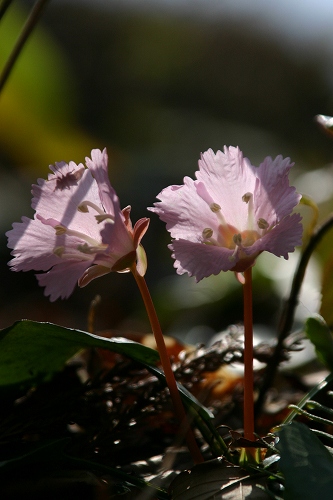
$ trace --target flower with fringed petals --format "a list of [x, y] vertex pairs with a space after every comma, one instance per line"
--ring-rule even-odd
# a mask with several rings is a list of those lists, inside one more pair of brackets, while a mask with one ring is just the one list
[[156, 213], [165, 224], [173, 239], [169, 247], [175, 260], [175, 266], [178, 274], [187, 273], [198, 281], [210, 275], [230, 270], [241, 273], [253, 265], [259, 254], [265, 250], [288, 260], [288, 253], [294, 251], [295, 247], [301, 244], [302, 232], [301, 216], [296, 213], [292, 214], [293, 209], [299, 202], [301, 197], [289, 183], [289, 171], [292, 166], [290, 159], [277, 156], [274, 160], [269, 156], [257, 167], [252, 165], [237, 147], [225, 147], [223, 152], [219, 151], [215, 154], [211, 149], [202, 154], [195, 180], [185, 176], [183, 185], [172, 185], [163, 190], [157, 197], [159, 201], [150, 210]]
[[140, 243], [149, 225], [149, 218], [140, 219], [133, 227], [130, 218], [130, 207], [121, 210], [118, 198], [108, 179], [108, 158], [106, 150], [101, 151], [97, 149], [91, 151], [91, 158], [86, 157], [86, 167], [82, 164], [60, 162], [50, 166], [52, 173], [48, 175], [48, 180], [38, 179], [37, 184], [32, 186], [32, 208], [36, 211], [33, 219], [23, 217], [21, 222], [13, 224], [13, 229], [7, 232], [8, 245], [14, 258], [8, 263], [13, 271], [44, 271], [36, 275], [40, 285], [45, 287], [45, 294], [53, 301], [60, 297], [67, 298], [74, 290], [76, 283], [81, 287], [85, 286], [92, 280], [113, 271], [126, 272], [135, 264], [138, 272], [143, 276], [146, 270], [146, 259], [144, 250]]

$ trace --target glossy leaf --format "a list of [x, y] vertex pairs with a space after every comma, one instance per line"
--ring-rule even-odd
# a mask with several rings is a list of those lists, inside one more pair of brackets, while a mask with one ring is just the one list
[[41, 323], [27, 320], [23, 320], [15, 323], [10, 327], [0, 331], [0, 388], [11, 386], [24, 389], [32, 384], [49, 380], [55, 372], [61, 370], [66, 361], [82, 349], [92, 347], [106, 349], [125, 355], [144, 364], [155, 364], [159, 359], [158, 353], [154, 350], [124, 338], [114, 338], [110, 339], [97, 336], [83, 331], [71, 329], [48, 323]]
[[[23, 320], [15, 323], [10, 327], [0, 331], [0, 390], [23, 390], [31, 386], [51, 379], [52, 375], [63, 368], [64, 364], [81, 349], [93, 347], [105, 349], [122, 354], [142, 364], [159, 378], [166, 385], [164, 373], [155, 366], [159, 359], [159, 355], [157, 351], [131, 340], [119, 337], [107, 338], [95, 335], [79, 330], [70, 329], [49, 323], [41, 323], [28, 320]], [[208, 426], [212, 426], [211, 420], [214, 415], [207, 409], [191, 394], [185, 388], [178, 384], [181, 396], [186, 406], [191, 408], [197, 417], [204, 420]]]
[[280, 465], [280, 469], [284, 476], [285, 480], [285, 500], [312, 500], [316, 498], [327, 499], [332, 498], [333, 486], [333, 458], [323, 444], [307, 426], [298, 422], [294, 422], [284, 426], [278, 433], [280, 440], [277, 447], [281, 454]]
[[[333, 327], [333, 306], [332, 308], [333, 300], [333, 288], [332, 284], [333, 280], [333, 258], [331, 255], [325, 262], [323, 269], [322, 288], [321, 292], [322, 294], [322, 298], [320, 311], [321, 317], [322, 315], [326, 322], [330, 327]], [[326, 237], [325, 242], [328, 248], [332, 248], [331, 246], [332, 240], [328, 242]], [[329, 237], [332, 238], [331, 234]]]
[[315, 346], [316, 352], [318, 358], [329, 370], [333, 372], [333, 337], [331, 332], [323, 318], [319, 315], [310, 318], [309, 317], [305, 324], [305, 332], [307, 336], [313, 344]]

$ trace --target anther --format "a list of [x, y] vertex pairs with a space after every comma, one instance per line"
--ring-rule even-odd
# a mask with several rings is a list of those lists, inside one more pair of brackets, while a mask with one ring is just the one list
[[61, 258], [64, 252], [65, 248], [64, 246], [58, 246], [53, 249], [53, 253], [57, 256]]
[[252, 193], [249, 192], [245, 193], [242, 197], [242, 201], [246, 203], [248, 203], [251, 199], [253, 197]]
[[242, 239], [241, 234], [235, 234], [233, 237], [233, 242], [234, 242], [236, 246], [241, 246], [242, 242]]
[[80, 204], [77, 208], [78, 211], [82, 213], [87, 213], [89, 212], [88, 208], [86, 204], [82, 203], [83, 204]]
[[61, 225], [56, 225], [54, 228], [56, 232], [56, 234], [57, 236], [65, 234], [67, 232], [67, 228]]
[[214, 202], [215, 203], [210, 204], [210, 208], [213, 213], [215, 213], [221, 211], [221, 206], [218, 204]]
[[81, 253], [89, 255], [95, 254], [99, 252], [103, 252], [107, 249], [108, 245], [104, 244], [94, 246], [90, 246], [86, 243], [85, 243], [77, 246], [77, 251], [78, 249]]
[[85, 213], [89, 212], [88, 206], [89, 207], [90, 207], [98, 213], [98, 214], [103, 215], [106, 213], [99, 207], [94, 203], [88, 200], [84, 200], [79, 204], [77, 208], [79, 212]]
[[100, 215], [96, 215], [95, 218], [98, 224], [102, 222], [107, 219], [113, 223], [114, 223], [114, 218], [109, 214], [104, 214]]
[[211, 238], [213, 234], [213, 230], [210, 228], [206, 228], [202, 231], [202, 235], [204, 239], [209, 239]]
[[269, 223], [264, 219], [263, 218], [259, 218], [257, 222], [259, 228], [262, 229], [267, 229], [269, 227]]
[[254, 228], [254, 207], [253, 194], [250, 192], [246, 192], [242, 197], [242, 201], [244, 202], [248, 205], [248, 209], [247, 228], [249, 230], [253, 230]]

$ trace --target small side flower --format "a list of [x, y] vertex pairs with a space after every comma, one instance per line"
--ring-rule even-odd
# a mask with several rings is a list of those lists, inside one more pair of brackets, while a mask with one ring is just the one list
[[32, 206], [35, 211], [34, 219], [23, 217], [21, 223], [13, 223], [13, 229], [7, 232], [8, 245], [14, 258], [8, 263], [13, 271], [25, 271], [34, 270], [43, 272], [36, 275], [40, 285], [45, 287], [45, 294], [53, 301], [59, 298], [67, 298], [73, 291], [77, 283], [82, 287], [87, 285], [90, 281], [111, 271], [126, 272], [135, 263], [140, 274], [144, 275], [146, 268], [145, 254], [140, 242], [149, 225], [149, 218], [140, 219], [133, 228], [130, 219], [130, 207], [121, 210], [118, 198], [108, 179], [108, 159], [106, 149], [102, 151], [96, 149], [91, 152], [91, 158], [86, 158], [86, 167], [82, 164], [60, 162], [50, 166], [52, 172], [47, 180], [38, 179], [37, 184], [32, 186]]

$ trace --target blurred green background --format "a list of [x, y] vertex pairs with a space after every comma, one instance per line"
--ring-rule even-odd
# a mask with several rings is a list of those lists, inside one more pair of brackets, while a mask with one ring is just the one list
[[[30, 207], [30, 186], [39, 177], [47, 177], [49, 164], [62, 160], [83, 161], [93, 148], [108, 147], [111, 181], [118, 193], [122, 206], [132, 205], [133, 220], [147, 216], [146, 206], [151, 206], [160, 190], [170, 184], [180, 184], [185, 175], [194, 176], [200, 151], [222, 149], [224, 145], [238, 145], [254, 164], [259, 164], [265, 156], [289, 155], [296, 164], [292, 176], [298, 190], [309, 194], [319, 202], [322, 218], [331, 210], [333, 189], [332, 160], [333, 143], [316, 127], [313, 118], [318, 113], [333, 115], [332, 38], [319, 23], [312, 32], [306, 33], [311, 4], [292, 0], [274, 7], [270, 21], [260, 9], [260, 2], [253, 1], [253, 11], [236, 0], [232, 11], [230, 2], [181, 2], [177, 9], [173, 2], [61, 1], [49, 2], [43, 17], [24, 50], [0, 98], [0, 194], [2, 202], [0, 256], [0, 328], [22, 318], [50, 321], [70, 327], [85, 328], [89, 304], [96, 294], [103, 296], [96, 317], [96, 327], [150, 331], [132, 276], [113, 274], [94, 281], [86, 289], [77, 289], [69, 300], [50, 303], [38, 286], [33, 273], [12, 273], [8, 268], [9, 252], [4, 234], [23, 215], [33, 216]], [[170, 239], [163, 224], [151, 213], [151, 227], [143, 241], [148, 257], [147, 279], [165, 331], [193, 341], [203, 339], [242, 319], [242, 290], [230, 273], [207, 279], [196, 285], [193, 278], [176, 275], [167, 245]], [[295, 261], [268, 260], [262, 255], [256, 267], [254, 317], [257, 322], [270, 326], [275, 325], [282, 295], [286, 293]], [[31, 1], [14, 1], [0, 22], [0, 62], [3, 66], [31, 6]], [[310, 304], [302, 303], [305, 312], [317, 307], [320, 266], [314, 266], [307, 296]], [[310, 209], [301, 209], [307, 222]], [[287, 9], [294, 5], [294, 20]], [[273, 17], [278, 7], [281, 20]], [[328, 22], [328, 15], [323, 12], [323, 22]], [[333, 4], [328, 13], [333, 17]]]

